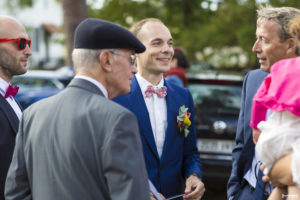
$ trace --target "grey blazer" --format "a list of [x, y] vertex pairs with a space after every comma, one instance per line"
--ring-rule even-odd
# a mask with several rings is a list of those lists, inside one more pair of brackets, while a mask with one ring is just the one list
[[5, 194], [6, 199], [26, 199], [49, 200], [57, 199], [84, 200], [94, 199], [105, 200], [113, 199], [118, 200], [143, 200], [150, 199], [149, 187], [147, 180], [147, 174], [143, 157], [141, 141], [139, 137], [137, 120], [130, 111], [105, 98], [99, 89], [94, 84], [82, 79], [74, 79], [65, 90], [56, 95], [36, 103], [25, 110], [19, 127], [13, 159], [6, 179]]

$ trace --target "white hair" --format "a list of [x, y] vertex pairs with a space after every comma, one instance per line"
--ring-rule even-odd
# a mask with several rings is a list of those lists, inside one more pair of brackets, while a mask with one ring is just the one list
[[91, 68], [95, 66], [95, 64], [99, 63], [99, 56], [102, 50], [96, 49], [74, 49], [72, 53], [72, 61], [73, 59], [74, 68], [76, 72], [84, 70]]

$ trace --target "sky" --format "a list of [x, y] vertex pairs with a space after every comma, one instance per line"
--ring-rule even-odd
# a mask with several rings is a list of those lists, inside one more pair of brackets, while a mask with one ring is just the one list
[[[102, 6], [105, 0], [87, 0], [87, 2], [90, 6], [91, 5], [96, 9], [100, 9]], [[134, 1], [145, 1], [143, 0], [131, 0]]]
[[104, 2], [104, 0], [87, 0], [87, 3], [91, 5], [96, 9], [100, 9], [102, 6]]

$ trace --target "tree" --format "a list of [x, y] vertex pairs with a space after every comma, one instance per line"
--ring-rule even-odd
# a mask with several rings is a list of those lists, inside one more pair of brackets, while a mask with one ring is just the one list
[[66, 36], [67, 52], [67, 56], [66, 65], [69, 66], [73, 66], [72, 61], [71, 54], [73, 49], [74, 35], [75, 30], [79, 23], [83, 20], [88, 17], [88, 11], [85, 0], [62, 0], [62, 4], [64, 16], [64, 24]]
[[[105, 0], [102, 8], [98, 9], [88, 6], [88, 12], [85, 0], [61, 0], [63, 6], [64, 18], [68, 52], [67, 65], [71, 65], [71, 51], [73, 47], [73, 37], [74, 31], [79, 22], [88, 16], [104, 19], [129, 27], [135, 22], [143, 18], [152, 17], [160, 18], [169, 28], [174, 39], [174, 46], [181, 46], [186, 50], [189, 60], [192, 61], [210, 61], [211, 57], [220, 52], [220, 49], [241, 48], [240, 52], [234, 52], [233, 55], [226, 55], [222, 60], [230, 60], [230, 56], [237, 57], [241, 54], [245, 55], [247, 62], [243, 67], [256, 68], [258, 64], [255, 54], [252, 51], [252, 47], [255, 41], [256, 17], [256, 10], [259, 5], [257, 0]], [[267, 0], [267, 2], [273, 6], [288, 6], [300, 8], [300, 0]], [[31, 5], [37, 0], [6, 0], [11, 4], [16, 1], [22, 6], [27, 5]], [[234, 67], [231, 63], [227, 64], [224, 62], [225, 67]], [[207, 54], [207, 49], [212, 49], [211, 53]], [[197, 55], [202, 55], [201, 60]], [[89, 0], [96, 2], [99, 0]], [[236, 65], [241, 65], [238, 61]]]

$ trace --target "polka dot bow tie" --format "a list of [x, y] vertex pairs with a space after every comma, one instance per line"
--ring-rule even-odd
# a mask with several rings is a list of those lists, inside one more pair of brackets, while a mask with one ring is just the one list
[[5, 94], [5, 98], [8, 98], [9, 96], [16, 97], [14, 96], [18, 93], [19, 87], [17, 86], [12, 87], [10, 84], [7, 89]]
[[154, 94], [157, 94], [159, 98], [160, 97], [165, 97], [167, 94], [167, 88], [168, 87], [164, 86], [160, 88], [156, 89], [151, 85], [148, 85], [146, 91], [145, 90], [145, 95], [146, 97], [150, 97]]

